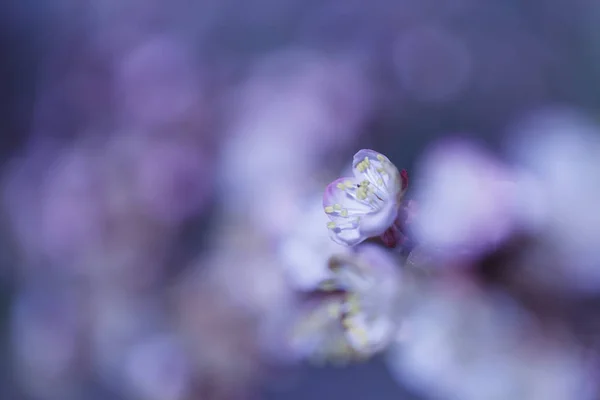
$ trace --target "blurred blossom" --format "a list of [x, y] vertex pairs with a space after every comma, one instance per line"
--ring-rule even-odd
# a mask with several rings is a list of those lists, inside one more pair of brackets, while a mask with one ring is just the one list
[[309, 300], [305, 315], [300, 315], [291, 337], [292, 346], [303, 356], [330, 357], [366, 358], [384, 349], [397, 335], [402, 316], [400, 307], [401, 279], [398, 263], [388, 251], [376, 245], [365, 244], [356, 248], [356, 253], [351, 255], [333, 255], [329, 262], [330, 278], [322, 281], [315, 295], [322, 296], [322, 305]]
[[[589, 400], [597, 359], [597, 298], [563, 291], [574, 288], [597, 294], [600, 287], [600, 127], [576, 112], [553, 107], [534, 112], [516, 124], [511, 140], [512, 164], [505, 163], [472, 142], [454, 140], [439, 142], [420, 159], [420, 138], [392, 133], [415, 131], [427, 142], [434, 131], [466, 126], [495, 134], [514, 117], [556, 98], [576, 100], [575, 107], [595, 108], [594, 48], [590, 31], [599, 8], [589, 2], [559, 0], [545, 6], [471, 0], [446, 1], [308, 2], [267, 0], [244, 8], [233, 2], [140, 0], [62, 1], [48, 3], [40, 14], [27, 5], [0, 7], [8, 25], [6, 68], [0, 68], [0, 83], [7, 83], [6, 123], [7, 147], [18, 146], [16, 138], [32, 126], [28, 145], [7, 162], [2, 177], [4, 249], [16, 248], [16, 259], [1, 265], [9, 290], [0, 294], [7, 309], [6, 365], [0, 365], [0, 384], [18, 385], [16, 396], [40, 400], [67, 400], [114, 397], [124, 400], [232, 400], [270, 391], [275, 369], [304, 361], [344, 363], [364, 360], [386, 351], [394, 378], [431, 399], [490, 400]], [[409, 175], [377, 151], [360, 150], [341, 176], [336, 163], [363, 146], [363, 139], [391, 153], [397, 150], [419, 158], [414, 201], [405, 199]], [[438, 264], [477, 266], [446, 275]], [[408, 98], [432, 107], [398, 107], [398, 100]]]
[[329, 232], [326, 226], [329, 219], [323, 211], [321, 192], [311, 197], [307, 203], [297, 215], [290, 231], [281, 238], [278, 254], [287, 278], [292, 286], [300, 290], [307, 290], [314, 287], [327, 276], [327, 265], [330, 257], [336, 254], [345, 254], [349, 252], [348, 248], [332, 241], [329, 236]]
[[324, 210], [331, 220], [327, 225], [332, 239], [337, 243], [350, 246], [358, 244], [371, 237], [379, 236], [392, 226], [398, 215], [401, 200], [407, 185], [406, 176], [401, 174], [396, 167], [388, 158], [372, 150], [362, 150], [355, 154], [352, 165], [354, 177], [342, 177], [329, 184], [325, 190], [323, 201]]
[[266, 59], [245, 84], [232, 93], [233, 106], [229, 128], [230, 140], [226, 143], [220, 166], [217, 170], [220, 178], [219, 183], [225, 208], [233, 214], [251, 215], [257, 225], [277, 236], [287, 229], [286, 222], [293, 218], [297, 210], [295, 203], [324, 171], [330, 148], [343, 149], [357, 134], [366, 110], [364, 87], [361, 75], [345, 64], [319, 56], [293, 53]]
[[422, 26], [408, 30], [401, 35], [395, 45], [394, 61], [400, 81], [406, 90], [419, 101], [449, 101], [455, 99], [467, 86], [472, 70], [471, 54], [461, 38], [449, 31], [437, 26]]
[[[104, 232], [105, 204], [101, 157], [100, 153], [85, 145], [77, 145], [57, 151], [39, 144], [43, 149], [35, 145], [19, 159], [15, 160], [12, 168], [8, 170], [5, 182], [6, 207], [10, 210], [14, 231], [28, 261], [39, 261], [39, 256], [57, 264], [70, 263], [79, 258], [100, 240]], [[44, 153], [37, 154], [38, 150]]]
[[210, 170], [212, 161], [209, 155], [202, 149], [187, 140], [177, 140], [173, 139], [153, 139], [141, 140], [134, 149], [132, 178], [134, 194], [139, 205], [148, 217], [169, 224], [178, 224], [195, 215], [203, 208], [211, 197], [213, 186], [213, 176]]
[[318, 157], [324, 156], [331, 150], [341, 150], [355, 139], [360, 132], [361, 124], [370, 108], [370, 94], [364, 70], [356, 58], [351, 55], [331, 56], [305, 50], [297, 50], [273, 54], [259, 61], [251, 71], [250, 79], [241, 88], [240, 98], [237, 104], [239, 115], [234, 123], [234, 132], [241, 131], [248, 133], [266, 130], [270, 137], [285, 136], [296, 144], [296, 151], [315, 151]]
[[403, 338], [389, 354], [388, 359], [393, 371], [399, 380], [433, 399], [459, 398], [464, 400], [495, 399], [501, 400], [516, 399], [591, 399], [590, 371], [583, 356], [583, 352], [567, 340], [543, 333], [530, 317], [514, 303], [502, 296], [494, 293], [484, 293], [463, 283], [448, 283], [434, 286], [420, 295], [414, 308], [406, 318], [406, 333]]
[[248, 312], [255, 313], [262, 318], [267, 316], [269, 312], [281, 307], [289, 293], [289, 288], [284, 280], [283, 271], [278, 263], [276, 258], [267, 252], [257, 254], [253, 251], [228, 251], [223, 249], [219, 256], [218, 263], [211, 266], [210, 272], [214, 273], [214, 285], [221, 288], [228, 297], [240, 307], [246, 308]]
[[425, 155], [420, 168], [416, 197], [419, 209], [419, 214], [414, 223], [414, 232], [418, 241], [424, 246], [457, 255], [459, 253], [478, 254], [497, 245], [510, 234], [515, 225], [516, 193], [516, 185], [510, 169], [475, 145], [470, 143], [457, 141], [445, 141], [438, 144]]
[[3, 205], [7, 212], [12, 230], [22, 255], [30, 262], [40, 256], [41, 240], [39, 233], [40, 210], [39, 201], [41, 194], [40, 183], [43, 179], [44, 172], [56, 153], [54, 147], [47, 143], [34, 142], [21, 153], [13, 159], [6, 169], [2, 180], [3, 198]]
[[562, 265], [571, 283], [577, 288], [598, 290], [600, 282], [600, 270], [596, 267], [600, 259], [600, 215], [597, 211], [597, 205], [600, 200], [600, 130], [596, 124], [577, 113], [563, 109], [549, 109], [534, 114], [517, 126], [516, 131], [521, 134], [520, 139], [513, 142], [513, 148], [522, 168], [522, 186], [526, 185], [529, 192], [529, 212], [523, 213], [522, 218], [524, 225], [548, 244], [560, 256], [555, 259], [557, 265]]
[[317, 364], [328, 362], [339, 364], [343, 364], [364, 359], [362, 355], [353, 349], [345, 335], [345, 329], [336, 316], [336, 312], [340, 307], [341, 301], [339, 297], [332, 296], [321, 299], [308, 300], [291, 316], [296, 319], [288, 335], [289, 350], [298, 360], [307, 359]]
[[152, 131], [162, 128], [170, 124], [194, 121], [199, 122], [204, 111], [201, 102], [199, 77], [195, 71], [196, 67], [191, 61], [190, 55], [186, 53], [181, 42], [172, 39], [166, 36], [149, 37], [122, 57], [116, 64], [116, 93], [125, 124]]
[[180, 282], [177, 291], [177, 321], [184, 344], [198, 377], [201, 392], [208, 391], [218, 398], [222, 396], [236, 395], [252, 386], [265, 373], [261, 352], [258, 345], [256, 320], [233, 302], [228, 295], [208, 282], [203, 281], [204, 275], [195, 271]]
[[52, 165], [48, 171], [41, 188], [41, 215], [40, 232], [45, 254], [55, 261], [60, 262], [73, 261], [76, 256], [91, 249], [100, 240], [104, 232], [105, 205], [103, 195], [103, 185], [101, 171], [101, 155], [91, 149], [80, 147], [74, 147], [65, 150]]
[[226, 221], [227, 228], [217, 230], [218, 234], [212, 246], [213, 250], [203, 258], [204, 282], [220, 293], [226, 301], [251, 318], [256, 342], [257, 350], [261, 352], [263, 357], [278, 361], [289, 361], [290, 355], [282, 338], [288, 318], [287, 314], [294, 303], [294, 294], [291, 289], [290, 282], [286, 280], [285, 271], [274, 249], [274, 244], [264, 232], [256, 231], [253, 226], [245, 224], [241, 221]]

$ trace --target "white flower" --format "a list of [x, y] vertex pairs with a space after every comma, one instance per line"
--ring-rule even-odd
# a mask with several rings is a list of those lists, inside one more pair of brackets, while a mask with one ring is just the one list
[[[325, 357], [340, 356], [340, 351], [348, 357], [366, 358], [386, 348], [396, 337], [400, 321], [399, 301], [400, 291], [400, 275], [399, 266], [387, 251], [375, 245], [364, 245], [353, 255], [343, 255], [331, 257], [330, 264], [331, 277], [320, 284], [320, 306], [312, 309], [297, 326], [304, 330], [296, 335], [297, 343], [311, 344], [308, 352], [320, 354]], [[309, 325], [314, 328], [306, 330]]]
[[407, 179], [405, 175], [401, 175], [395, 165], [390, 162], [388, 158], [372, 150], [363, 149], [356, 153], [353, 159], [353, 169], [354, 177], [340, 178], [329, 184], [324, 193], [323, 206], [331, 221], [327, 225], [330, 231], [330, 236], [335, 242], [350, 246], [355, 245], [371, 237], [378, 236], [387, 230], [394, 222], [398, 214], [400, 202], [406, 186]]
[[460, 141], [445, 141], [436, 145], [422, 160], [420, 182], [415, 193], [419, 207], [419, 217], [415, 222], [414, 231], [417, 241], [427, 247], [443, 250], [449, 254], [456, 255], [459, 251], [477, 255], [497, 245], [509, 236], [515, 226], [515, 185], [509, 168], [474, 144]]
[[551, 263], [531, 272], [539, 272], [536, 278], [560, 288], [582, 292], [598, 292], [600, 288], [600, 214], [597, 209], [600, 199], [600, 126], [574, 111], [550, 108], [533, 114], [522, 122], [512, 143], [514, 153], [520, 167], [519, 188], [525, 207], [520, 215], [523, 227], [538, 238], [546, 253], [553, 254]]
[[564, 337], [544, 331], [532, 316], [506, 295], [496, 292], [482, 292], [468, 282], [455, 281], [444, 285], [435, 285], [414, 300], [415, 307], [404, 316], [406, 328], [404, 339], [389, 348], [388, 361], [392, 374], [403, 384], [431, 399], [494, 400], [522, 399], [544, 400], [591, 399], [589, 366], [582, 350]]
[[314, 197], [309, 197], [309, 204], [299, 209], [298, 217], [291, 225], [291, 229], [282, 236], [278, 249], [278, 255], [290, 284], [295, 288], [301, 290], [312, 290], [319, 282], [328, 277], [328, 260], [335, 254], [344, 254], [350, 252], [352, 249], [329, 240], [328, 231], [324, 226], [328, 220], [327, 216], [323, 212], [321, 201], [322, 196], [320, 192]]

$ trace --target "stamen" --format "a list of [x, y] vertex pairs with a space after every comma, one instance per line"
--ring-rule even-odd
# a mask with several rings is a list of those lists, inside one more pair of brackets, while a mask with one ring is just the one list
[[330, 317], [334, 318], [338, 318], [341, 314], [341, 305], [338, 303], [332, 303], [328, 306], [327, 310]]
[[337, 283], [334, 279], [329, 279], [322, 281], [318, 286], [320, 290], [327, 291], [334, 291], [339, 289], [339, 285]]

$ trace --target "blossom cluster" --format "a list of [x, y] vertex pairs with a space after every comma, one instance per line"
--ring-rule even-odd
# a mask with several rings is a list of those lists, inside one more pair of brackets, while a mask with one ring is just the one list
[[[593, 347], [577, 339], [585, 325], [575, 315], [569, 319], [551, 305], [558, 300], [574, 311], [599, 290], [597, 221], [590, 200], [598, 198], [597, 161], [592, 160], [600, 146], [588, 121], [567, 112], [558, 121], [569, 126], [571, 134], [547, 127], [549, 115], [539, 115], [526, 126], [543, 127], [548, 133], [543, 140], [534, 135], [521, 135], [513, 143], [513, 164], [501, 161], [472, 141], [450, 139], [437, 143], [422, 157], [415, 191], [408, 192], [408, 173], [400, 170], [386, 156], [372, 150], [359, 150], [352, 160], [353, 177], [342, 177], [331, 182], [324, 191], [322, 208], [329, 239], [338, 246], [323, 249], [321, 278], [301, 288], [305, 296], [289, 340], [296, 352], [318, 362], [344, 363], [362, 361], [383, 352], [390, 368], [401, 383], [436, 400], [456, 396], [462, 399], [546, 399], [593, 398], [598, 388], [589, 381], [597, 355]], [[559, 328], [546, 330], [548, 322]]]
[[294, 345], [313, 356], [318, 353], [321, 360], [331, 358], [338, 360], [366, 359], [384, 349], [398, 336], [401, 326], [402, 271], [399, 266], [402, 250], [408, 248], [409, 241], [406, 227], [408, 204], [403, 198], [408, 188], [408, 175], [405, 169], [401, 171], [384, 155], [372, 150], [363, 149], [355, 154], [352, 164], [353, 176], [336, 179], [327, 186], [324, 193], [322, 210], [329, 220], [326, 225], [331, 240], [347, 250], [332, 249], [326, 260], [327, 273], [312, 289], [312, 296], [319, 296], [321, 300], [310, 306], [308, 315], [301, 318], [293, 336]]

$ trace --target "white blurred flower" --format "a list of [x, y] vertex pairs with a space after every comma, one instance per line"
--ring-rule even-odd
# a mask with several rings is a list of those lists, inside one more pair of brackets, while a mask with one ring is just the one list
[[401, 287], [399, 266], [387, 251], [375, 245], [362, 245], [354, 255], [332, 257], [329, 266], [332, 277], [320, 283], [321, 302], [302, 318], [293, 337], [297, 347], [308, 343], [313, 345], [303, 351], [327, 355], [339, 355], [338, 350], [343, 349], [342, 353], [349, 356], [368, 357], [384, 349], [396, 336], [400, 322], [399, 299]]
[[573, 112], [557, 109], [552, 109], [534, 115], [522, 123], [517, 130], [520, 136], [514, 145], [518, 160], [523, 168], [519, 178], [520, 191], [526, 193], [527, 207], [523, 209], [521, 220], [525, 228], [539, 237], [544, 244], [559, 256], [556, 260], [557, 268], [564, 268], [564, 273], [569, 279], [563, 281], [574, 285], [577, 290], [597, 290], [600, 286], [600, 270], [596, 267], [600, 259], [600, 215], [597, 211], [600, 195], [600, 143], [598, 126], [585, 118]]
[[514, 225], [514, 219], [516, 185], [512, 181], [512, 175], [505, 166], [473, 144], [457, 142], [446, 142], [439, 145], [426, 155], [423, 163], [421, 175], [417, 180], [420, 184], [417, 188], [416, 198], [419, 205], [419, 218], [415, 219], [414, 232], [418, 240], [425, 246], [446, 251], [454, 255], [458, 251], [476, 254], [499, 243], [510, 234]]
[[289, 230], [289, 221], [297, 215], [297, 199], [303, 196], [324, 170], [324, 165], [333, 148], [337, 150], [349, 145], [361, 131], [360, 127], [368, 108], [368, 95], [362, 71], [356, 64], [356, 60], [338, 60], [327, 55], [291, 51], [268, 56], [252, 69], [249, 79], [226, 98], [230, 103], [231, 115], [226, 116], [229, 123], [227, 131], [230, 136], [226, 142], [219, 166], [215, 169], [218, 174], [217, 183], [223, 199], [222, 204], [228, 214], [253, 219], [255, 227], [266, 231], [274, 237], [278, 237]]
[[320, 192], [317, 197], [310, 197], [312, 201], [304, 208], [302, 212], [298, 213], [290, 231], [281, 240], [278, 254], [287, 277], [291, 285], [300, 290], [306, 290], [315, 287], [319, 282], [327, 277], [328, 270], [327, 266], [330, 257], [336, 254], [345, 254], [349, 253], [349, 248], [330, 240], [328, 230], [325, 225], [329, 220], [322, 207]]
[[438, 285], [422, 295], [415, 308], [405, 319], [406, 333], [401, 342], [392, 347], [387, 357], [393, 374], [405, 385], [409, 385], [433, 399], [457, 398], [463, 400], [507, 400], [518, 399], [547, 400], [590, 399], [588, 370], [581, 355], [568, 342], [553, 338], [546, 338], [525, 312], [507, 298], [482, 293], [453, 283], [452, 287]]
[[407, 177], [401, 175], [395, 165], [390, 162], [388, 158], [372, 150], [363, 149], [356, 153], [353, 159], [353, 169], [354, 177], [337, 179], [326, 187], [323, 199], [323, 206], [331, 221], [327, 225], [330, 231], [331, 238], [338, 243], [350, 246], [358, 244], [371, 237], [378, 236], [385, 232], [394, 222], [397, 218], [401, 200], [405, 187], [403, 181]]

